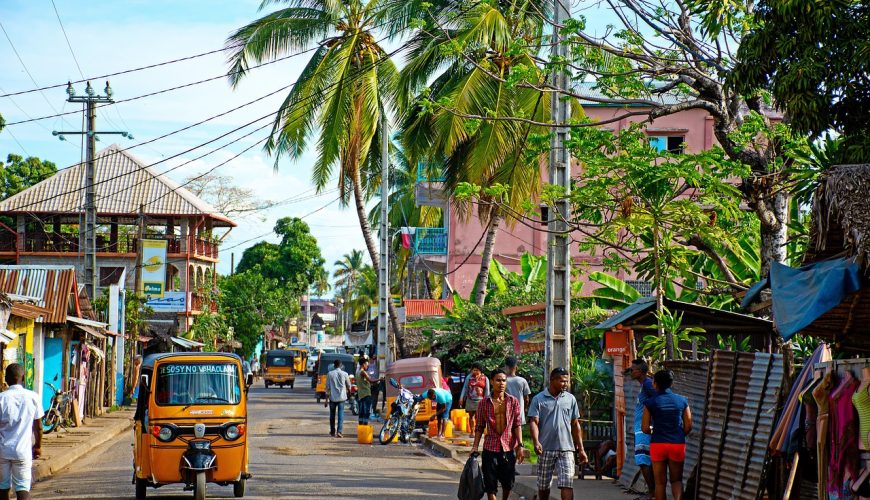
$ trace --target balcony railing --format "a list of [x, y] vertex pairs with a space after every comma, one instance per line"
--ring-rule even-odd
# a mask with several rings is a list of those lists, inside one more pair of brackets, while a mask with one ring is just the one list
[[209, 311], [213, 313], [217, 313], [217, 303], [206, 295], [195, 292], [191, 292], [191, 310], [194, 311], [203, 311], [201, 312]]
[[419, 162], [417, 170], [417, 182], [446, 182], [446, 176], [443, 171], [443, 170], [426, 166], [423, 162]]
[[437, 228], [419, 227], [415, 229], [414, 250], [414, 255], [447, 255], [448, 230], [444, 228]]
[[[74, 233], [38, 233], [24, 235], [23, 252], [68, 253], [80, 253], [79, 235]], [[137, 237], [121, 234], [116, 241], [111, 241], [109, 235], [97, 235], [96, 242], [97, 252], [102, 253], [135, 254], [137, 251], [138, 241]], [[218, 244], [207, 240], [195, 239], [191, 254], [218, 259]], [[167, 240], [167, 253], [174, 254], [182, 253], [181, 238], [174, 236], [150, 235], [147, 239]], [[3, 231], [0, 235], [0, 252], [14, 252], [16, 248], [16, 235]]]

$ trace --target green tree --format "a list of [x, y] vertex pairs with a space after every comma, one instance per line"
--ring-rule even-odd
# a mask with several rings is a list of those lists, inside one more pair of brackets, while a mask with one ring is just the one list
[[[398, 73], [394, 64], [375, 36], [375, 30], [386, 22], [385, 0], [331, 2], [323, 0], [288, 0], [285, 7], [269, 13], [237, 30], [228, 39], [231, 67], [228, 79], [236, 87], [247, 74], [250, 64], [274, 59], [290, 52], [314, 48], [314, 52], [278, 112], [266, 148], [278, 160], [284, 155], [295, 161], [300, 159], [311, 139], [317, 138], [317, 157], [312, 172], [314, 184], [322, 191], [332, 180], [334, 170], [338, 169], [337, 183], [341, 203], [347, 205], [352, 197], [371, 261], [377, 269], [380, 255], [365, 210], [366, 200], [378, 183], [372, 181], [380, 170], [379, 146], [382, 134], [389, 133], [381, 128], [395, 94]], [[404, 343], [395, 311], [391, 303], [390, 316], [400, 355], [404, 356]], [[260, 7], [278, 2], [265, 0]]]
[[756, 4], [751, 19], [753, 29], [742, 41], [737, 56], [737, 64], [729, 82], [748, 96], [756, 95], [759, 89], [769, 89], [775, 99], [776, 106], [785, 111], [792, 127], [816, 137], [831, 129], [843, 134], [844, 143], [838, 161], [842, 163], [861, 163], [870, 161], [870, 130], [866, 112], [870, 105], [870, 3], [866, 0], [840, 0], [821, 2], [810, 0], [782, 1], [762, 0]]
[[288, 217], [277, 220], [274, 230], [282, 239], [278, 244], [262, 241], [245, 250], [236, 270], [238, 272], [255, 271], [267, 279], [276, 280], [292, 296], [298, 297], [307, 293], [309, 287], [317, 282], [325, 271], [323, 267], [324, 262], [316, 239], [310, 232], [309, 226], [301, 219]]
[[[467, 6], [445, 2], [426, 11], [419, 21], [426, 26], [408, 43], [411, 49], [408, 63], [401, 72], [399, 101], [403, 103], [402, 143], [412, 164], [423, 160], [435, 167], [438, 162], [443, 163], [447, 189], [453, 189], [464, 181], [485, 187], [501, 184], [510, 185], [504, 206], [494, 204], [485, 194], [478, 200], [477, 214], [485, 231], [481, 262], [474, 301], [482, 306], [488, 288], [489, 272], [500, 223], [516, 224], [512, 214], [539, 193], [541, 155], [526, 155], [528, 136], [546, 133], [547, 127], [533, 126], [505, 118], [520, 117], [539, 122], [547, 121], [550, 111], [550, 99], [544, 92], [531, 86], [517, 86], [516, 82], [523, 79], [539, 84], [545, 81], [545, 73], [536, 63], [536, 48], [529, 41], [540, 39], [544, 30], [541, 13], [547, 10], [546, 2], [533, 0], [526, 2], [482, 2]], [[468, 218], [473, 208], [467, 199], [453, 198], [454, 208], [461, 218]], [[580, 107], [573, 106], [579, 117]]]
[[265, 241], [261, 241], [250, 247], [245, 250], [239, 262], [236, 266], [235, 272], [244, 272], [259, 267], [261, 273], [270, 278], [277, 279], [282, 275], [278, 267], [278, 262], [280, 259], [280, 245]]
[[218, 301], [219, 313], [228, 326], [232, 326], [234, 330], [234, 338], [242, 343], [242, 352], [245, 357], [250, 356], [263, 334], [263, 327], [283, 322], [286, 318], [294, 316], [300, 311], [297, 296], [292, 295], [276, 280], [265, 277], [254, 269], [219, 278], [219, 293]]
[[30, 156], [26, 158], [9, 153], [6, 162], [0, 162], [0, 199], [6, 199], [54, 175], [57, 171], [56, 165], [52, 162]]

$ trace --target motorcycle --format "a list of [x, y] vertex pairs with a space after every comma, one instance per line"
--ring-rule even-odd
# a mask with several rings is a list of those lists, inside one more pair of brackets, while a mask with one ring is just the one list
[[409, 391], [400, 386], [392, 377], [389, 382], [394, 387], [399, 388], [399, 393], [396, 399], [392, 404], [390, 415], [385, 421], [379, 434], [379, 440], [382, 445], [386, 445], [392, 441], [398, 433], [400, 442], [406, 443], [410, 440], [411, 434], [415, 426], [416, 418], [419, 408], [419, 400]]
[[70, 389], [66, 391], [61, 391], [55, 386], [49, 382], [45, 382], [54, 392], [51, 400], [50, 405], [43, 418], [43, 431], [45, 434], [52, 432], [60, 425], [66, 428], [71, 416], [71, 402], [74, 383], [74, 379], [71, 378]]
[[359, 415], [359, 400], [357, 387], [354, 383], [351, 388], [351, 391], [348, 398], [348, 405], [353, 416], [354, 415]]

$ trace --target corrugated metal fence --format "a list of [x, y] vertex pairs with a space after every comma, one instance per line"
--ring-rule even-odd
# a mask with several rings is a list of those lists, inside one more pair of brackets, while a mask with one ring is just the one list
[[[689, 400], [693, 417], [694, 432], [687, 439], [686, 459], [684, 465], [684, 481], [686, 481], [698, 460], [699, 452], [699, 441], [698, 437], [703, 423], [704, 409], [707, 398], [707, 383], [708, 361], [666, 361], [664, 366], [673, 372], [674, 376], [673, 392], [686, 396]], [[640, 384], [626, 377], [625, 387], [626, 415], [625, 419], [626, 437], [626, 458], [619, 481], [624, 487], [629, 487], [640, 470], [634, 460], [634, 427], [635, 407]], [[638, 491], [645, 491], [645, 483], [641, 477], [635, 482], [634, 489]]]
[[714, 351], [710, 364], [705, 415], [700, 437], [700, 457], [696, 481], [695, 498], [704, 499], [741, 499], [752, 500], [758, 498], [763, 475], [768, 443], [773, 427], [784, 374], [783, 356], [770, 354], [724, 351]]

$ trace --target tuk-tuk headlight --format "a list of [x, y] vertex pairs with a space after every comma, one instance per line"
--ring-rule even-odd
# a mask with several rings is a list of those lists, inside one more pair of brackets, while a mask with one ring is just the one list
[[166, 442], [172, 441], [175, 437], [175, 430], [167, 426], [152, 426], [152, 435], [161, 441]]
[[225, 427], [223, 432], [225, 439], [232, 441], [237, 439], [242, 436], [245, 432], [245, 424], [230, 424]]

